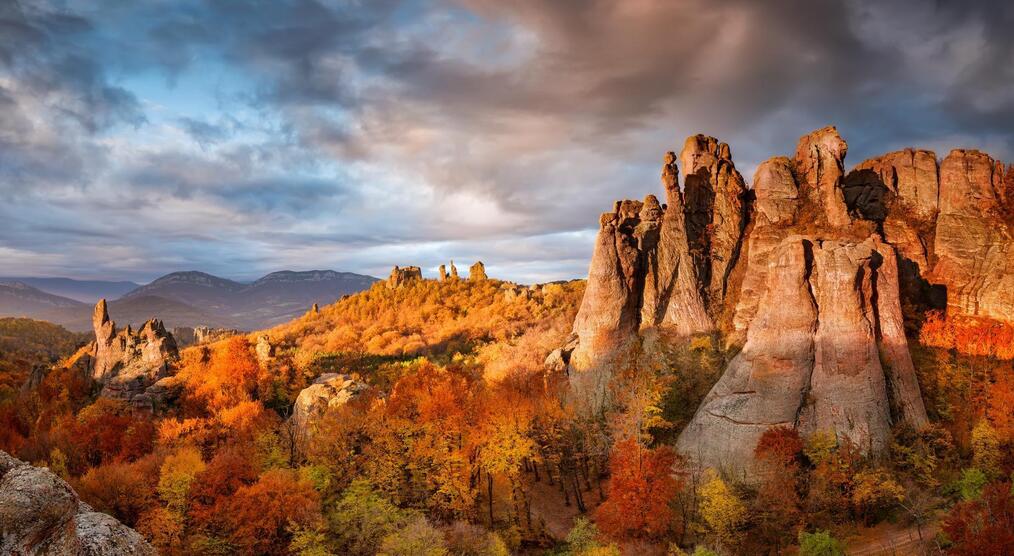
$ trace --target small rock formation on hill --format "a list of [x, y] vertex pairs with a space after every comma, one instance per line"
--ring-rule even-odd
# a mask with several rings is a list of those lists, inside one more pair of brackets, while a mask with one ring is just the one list
[[469, 281], [481, 281], [489, 279], [486, 274], [484, 265], [480, 260], [471, 266], [469, 270]]
[[414, 281], [422, 280], [421, 268], [417, 266], [400, 267], [394, 266], [388, 279], [388, 287], [393, 289]]
[[0, 554], [37, 554], [95, 556], [106, 555], [155, 555], [155, 551], [140, 534], [106, 514], [95, 512], [86, 504], [82, 502], [68, 484], [46, 468], [34, 467], [0, 451]]
[[93, 312], [93, 327], [96, 339], [88, 348], [87, 368], [91, 377], [103, 386], [101, 396], [127, 401], [136, 406], [150, 408], [159, 401], [158, 397], [164, 393], [165, 384], [149, 393], [148, 389], [171, 374], [171, 364], [179, 358], [175, 339], [166, 330], [161, 321], [152, 319], [144, 323], [139, 331], [133, 332], [130, 326], [118, 331], [115, 324], [108, 316], [106, 300], [98, 301]]
[[326, 373], [317, 378], [312, 384], [300, 392], [294, 404], [292, 418], [293, 423], [302, 438], [306, 438], [312, 435], [319, 419], [324, 416], [328, 409], [341, 406], [347, 403], [367, 388], [366, 384], [360, 381], [355, 376], [333, 373]]
[[266, 365], [275, 355], [275, 347], [271, 343], [268, 335], [260, 335], [255, 348], [255, 352], [259, 363], [262, 366]]
[[443, 282], [447, 280], [447, 272], [446, 267], [443, 263], [439, 266], [438, 273], [438, 281]]
[[454, 280], [458, 280], [459, 276], [457, 268], [454, 264], [452, 260], [450, 263], [450, 279]]
[[196, 327], [174, 327], [171, 332], [178, 348], [181, 348], [193, 345], [200, 345], [217, 341], [232, 336], [240, 334], [242, 332], [236, 329], [218, 328], [213, 328], [206, 326], [198, 326]]

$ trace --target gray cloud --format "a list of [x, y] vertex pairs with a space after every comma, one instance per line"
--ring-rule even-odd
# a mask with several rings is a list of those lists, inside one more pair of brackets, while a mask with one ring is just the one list
[[0, 250], [20, 271], [145, 279], [185, 267], [245, 278], [274, 269], [328, 266], [381, 274], [392, 264], [436, 265], [448, 259], [484, 259], [493, 274], [526, 281], [583, 275], [597, 217], [616, 198], [657, 193], [660, 156], [697, 131], [713, 134], [732, 145], [734, 157], [749, 181], [755, 164], [772, 155], [791, 153], [799, 135], [833, 122], [850, 143], [850, 163], [901, 146], [982, 147], [1001, 159], [1014, 159], [1014, 5], [1007, 2], [837, 1], [573, 0], [380, 0], [368, 2], [285, 0], [251, 6], [242, 0], [78, 3], [0, 3], [0, 200]]

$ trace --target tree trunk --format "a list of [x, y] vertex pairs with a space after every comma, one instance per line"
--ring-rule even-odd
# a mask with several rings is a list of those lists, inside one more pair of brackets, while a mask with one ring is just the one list
[[494, 526], [493, 501], [493, 479], [491, 473], [487, 472], [487, 481], [488, 507], [490, 526], [491, 530]]
[[585, 513], [587, 509], [584, 503], [583, 498], [580, 491], [580, 486], [576, 470], [572, 475], [572, 479], [576, 503], [578, 508], [581, 513]]

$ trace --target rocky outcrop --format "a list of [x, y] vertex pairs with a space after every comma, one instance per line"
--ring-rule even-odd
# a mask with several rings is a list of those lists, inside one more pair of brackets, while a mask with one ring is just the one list
[[[665, 155], [661, 176], [667, 203], [662, 206], [654, 195], [647, 195], [643, 201], [627, 200], [616, 202], [613, 211], [602, 215], [589, 272], [588, 283], [573, 329], [579, 341], [570, 359], [570, 367], [578, 371], [611, 364], [624, 356], [640, 331], [661, 327], [683, 337], [713, 329], [705, 300], [709, 286], [703, 285], [698, 274], [699, 261], [692, 254], [690, 213], [679, 185], [679, 171], [676, 155], [671, 151]], [[702, 165], [703, 170], [694, 178], [701, 181], [695, 187], [700, 190], [710, 187], [711, 182], [706, 180], [707, 167]]]
[[[702, 403], [691, 422], [681, 434], [677, 446], [680, 451], [703, 466], [716, 468], [747, 481], [758, 473], [753, 463], [753, 451], [763, 431], [776, 426], [790, 426], [807, 436], [818, 431], [827, 431], [867, 452], [880, 452], [889, 444], [892, 422], [892, 399], [899, 399], [900, 417], [919, 427], [927, 421], [903, 333], [898, 298], [897, 270], [893, 249], [874, 236], [860, 243], [792, 235], [779, 243], [771, 253], [757, 312], [748, 329], [746, 344]], [[882, 348], [890, 367], [885, 369], [879, 357]]]
[[292, 421], [302, 437], [307, 438], [313, 434], [317, 424], [329, 409], [341, 406], [347, 403], [366, 389], [367, 385], [353, 376], [334, 373], [328, 373], [320, 376], [309, 386], [301, 391], [297, 397], [293, 408]]
[[844, 176], [844, 158], [847, 152], [847, 145], [834, 126], [829, 126], [805, 135], [800, 139], [794, 158], [794, 170], [801, 194], [808, 198], [810, 206], [815, 208], [813, 216], [818, 219], [817, 224], [838, 228], [847, 227], [852, 221], [849, 215], [842, 188], [842, 180]]
[[150, 408], [159, 401], [152, 395], [162, 391], [147, 392], [148, 388], [171, 374], [173, 364], [179, 357], [174, 337], [167, 332], [161, 321], [152, 319], [144, 323], [139, 331], [133, 332], [130, 326], [118, 331], [116, 325], [109, 317], [105, 299], [97, 303], [93, 312], [93, 327], [96, 339], [89, 347], [89, 375], [102, 386], [101, 396], [127, 401], [137, 406]]
[[733, 165], [730, 147], [713, 137], [695, 134], [686, 140], [679, 157], [683, 167], [686, 222], [689, 244], [695, 259], [697, 274], [710, 307], [719, 308], [723, 303], [730, 274], [739, 254], [743, 232], [747, 221], [744, 199], [747, 190], [743, 178]]
[[447, 273], [446, 266], [442, 264], [439, 266], [438, 273], [438, 281], [443, 282], [447, 280]]
[[940, 165], [939, 211], [935, 230], [934, 253], [937, 261], [929, 277], [931, 282], [943, 285], [946, 289], [948, 312], [964, 315], [985, 317], [1014, 323], [1014, 239], [1009, 223], [999, 216], [1006, 201], [1002, 165], [984, 153], [973, 150], [952, 150]]
[[214, 328], [206, 326], [198, 326], [196, 327], [174, 327], [171, 332], [178, 348], [194, 345], [200, 345], [217, 341], [232, 336], [242, 333], [238, 329], [218, 328]]
[[909, 148], [901, 151], [896, 151], [864, 161], [856, 167], [856, 171], [868, 170], [878, 177], [883, 186], [904, 203], [904, 211], [910, 211], [922, 219], [931, 219], [935, 217], [938, 208], [939, 180], [936, 154], [927, 150], [917, 150]]
[[422, 280], [421, 268], [417, 266], [399, 267], [395, 266], [391, 272], [387, 283], [388, 287], [392, 289], [400, 287], [411, 282]]
[[571, 366], [579, 371], [587, 370], [599, 365], [609, 365], [615, 362], [637, 336], [640, 322], [641, 294], [644, 282], [641, 243], [635, 233], [640, 223], [640, 216], [644, 202], [625, 200], [616, 203], [613, 211], [602, 214], [600, 218], [600, 230], [597, 236], [585, 292], [574, 326], [574, 333], [579, 337], [579, 344], [571, 356]]
[[932, 151], [907, 149], [868, 159], [846, 175], [844, 159], [849, 147], [832, 126], [802, 136], [792, 158], [775, 157], [758, 166], [751, 192], [734, 168], [729, 147], [706, 135], [690, 136], [680, 154], [686, 185], [680, 189], [676, 154], [668, 153], [662, 170], [665, 204], [649, 194], [643, 201], [621, 201], [601, 218], [586, 291], [573, 328], [577, 342], [568, 359], [564, 349], [552, 353], [545, 363], [549, 370], [605, 368], [604, 381], [596, 377], [598, 393], [621, 358], [650, 350], [657, 340], [716, 331], [724, 333], [727, 344], [743, 347], [678, 441], [681, 451], [705, 464], [743, 470], [749, 467], [755, 441], [766, 428], [780, 423], [798, 428], [805, 436], [826, 429], [870, 453], [883, 449], [891, 426], [901, 421], [918, 429], [927, 420], [906, 338], [906, 318], [928, 308], [946, 306], [948, 314], [1014, 321], [1014, 172], [982, 152], [955, 149], [939, 165]]
[[480, 260], [471, 266], [469, 270], [469, 281], [483, 281], [488, 279], [488, 276], [486, 274], [484, 265]]
[[452, 260], [450, 263], [450, 273], [449, 278], [452, 280], [458, 280], [459, 278], [459, 274], [457, 268], [454, 264]]
[[733, 320], [730, 343], [740, 344], [744, 341], [746, 332], [756, 313], [761, 297], [765, 291], [770, 260], [772, 252], [787, 234], [787, 229], [795, 223], [797, 213], [801, 204], [798, 187], [793, 176], [793, 162], [785, 157], [775, 157], [764, 162], [758, 167], [754, 177], [754, 213], [751, 230], [745, 242], [745, 255], [742, 263], [746, 270], [741, 286]]
[[[877, 227], [861, 221], [885, 221], [894, 189], [886, 188], [878, 172], [887, 172], [882, 162], [843, 178], [843, 158], [848, 148], [832, 126], [801, 137], [794, 160], [778, 156], [759, 165], [755, 176], [753, 213], [741, 260], [743, 275], [730, 340], [744, 346], [706, 398], [678, 440], [678, 450], [702, 465], [719, 468], [746, 480], [756, 476], [752, 455], [758, 439], [771, 426], [789, 426], [808, 436], [818, 431], [827, 431], [867, 452], [881, 452], [888, 444], [892, 425], [901, 420], [918, 429], [928, 421], [905, 336], [897, 252], [878, 232], [858, 240], [856, 234]], [[918, 189], [907, 182], [902, 190], [911, 191]], [[904, 178], [918, 173], [903, 171]]]
[[96, 512], [82, 502], [68, 484], [46, 468], [33, 467], [0, 451], [0, 554], [81, 555], [155, 555], [155, 551], [139, 534], [108, 515]]

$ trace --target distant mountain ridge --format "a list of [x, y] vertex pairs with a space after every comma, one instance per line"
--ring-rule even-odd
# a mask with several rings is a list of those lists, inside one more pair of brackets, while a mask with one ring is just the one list
[[113, 299], [117, 298], [137, 288], [141, 285], [131, 281], [79, 280], [59, 277], [0, 277], [0, 282], [19, 282], [47, 293], [67, 298], [92, 305], [100, 298]]
[[[110, 309], [115, 311], [122, 324], [139, 324], [156, 315], [169, 326], [210, 326], [251, 330], [269, 327], [291, 319], [305, 312], [314, 304], [330, 304], [342, 296], [367, 289], [378, 279], [365, 275], [329, 270], [285, 271], [272, 272], [248, 284], [197, 271], [173, 272], [143, 285], [138, 285], [110, 301]], [[34, 287], [24, 282], [4, 282], [0, 281], [0, 316], [21, 316], [54, 322], [75, 330], [89, 330], [91, 299], [86, 303], [46, 291], [45, 287]], [[58, 278], [29, 278], [36, 283], [62, 285], [85, 282]], [[99, 284], [134, 284], [130, 282], [107, 282]]]

